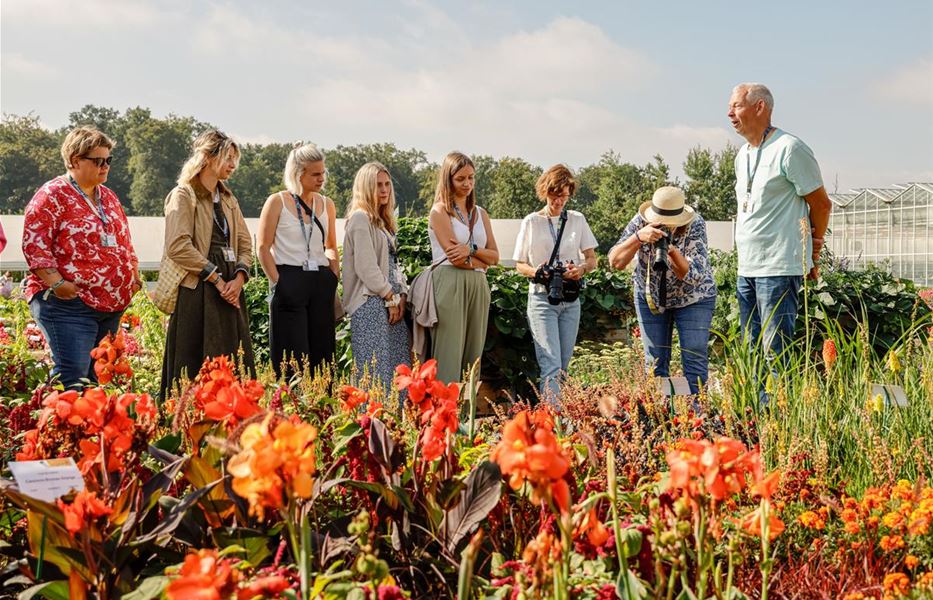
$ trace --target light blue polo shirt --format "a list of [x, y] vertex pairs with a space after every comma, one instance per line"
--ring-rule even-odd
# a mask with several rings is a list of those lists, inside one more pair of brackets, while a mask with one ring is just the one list
[[[759, 148], [752, 148], [746, 143], [737, 153], [735, 160], [736, 185], [735, 189], [738, 202], [735, 240], [738, 253], [738, 275], [748, 277], [803, 275], [812, 268], [812, 240], [809, 221], [809, 207], [803, 197], [823, 186], [819, 167], [811, 149], [798, 138], [777, 128], [761, 147], [761, 157], [756, 171], [755, 166]], [[753, 173], [750, 197], [747, 193], [748, 170]], [[801, 229], [801, 219], [807, 220], [804, 226], [805, 237]]]

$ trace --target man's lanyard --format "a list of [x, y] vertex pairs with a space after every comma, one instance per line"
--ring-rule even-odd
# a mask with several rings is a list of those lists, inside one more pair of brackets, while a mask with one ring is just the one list
[[[222, 210], [219, 190], [214, 190], [213, 202], [215, 210], [213, 212], [213, 220], [221, 230], [228, 247], [229, 245], [229, 226], [225, 215]], [[219, 210], [219, 214], [222, 219], [218, 219], [218, 208]]]
[[457, 218], [467, 227], [469, 235], [469, 245], [471, 248], [475, 245], [472, 225], [475, 214], [476, 208], [473, 209], [470, 214], [470, 220], [471, 221], [467, 222], [459, 208], [455, 203], [454, 208]]
[[73, 188], [78, 192], [101, 222], [103, 226], [105, 233], [109, 233], [109, 219], [106, 214], [102, 205], [100, 191], [95, 188], [96, 211], [95, 208], [95, 204], [80, 187], [74, 179], [74, 178], [69, 175], [69, 181]]
[[747, 151], [746, 158], [747, 175], [746, 196], [746, 202], [751, 197], [752, 184], [758, 168], [765, 141], [769, 133], [776, 128], [769, 125], [766, 129], [762, 137], [762, 142], [759, 144], [754, 169], [751, 168], [750, 161], [750, 156]]

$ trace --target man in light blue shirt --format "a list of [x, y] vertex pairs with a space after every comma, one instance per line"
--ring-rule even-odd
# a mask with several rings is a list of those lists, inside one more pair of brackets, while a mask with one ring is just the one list
[[818, 278], [818, 260], [829, 218], [831, 203], [824, 188], [819, 167], [809, 147], [796, 137], [772, 125], [773, 95], [763, 84], [744, 83], [735, 87], [729, 102], [728, 116], [734, 128], [748, 142], [739, 149], [735, 159], [737, 209], [736, 242], [738, 253], [738, 298], [743, 334], [753, 341], [759, 341], [776, 356], [781, 356], [787, 342], [792, 339], [798, 310], [798, 293], [805, 275], [810, 279]]

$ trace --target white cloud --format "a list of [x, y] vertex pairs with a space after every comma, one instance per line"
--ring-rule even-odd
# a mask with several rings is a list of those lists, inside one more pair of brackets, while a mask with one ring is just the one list
[[883, 99], [892, 100], [910, 104], [926, 105], [929, 109], [933, 104], [933, 58], [925, 58], [908, 65], [902, 66], [889, 76], [877, 82], [874, 88], [875, 94]]
[[3, 19], [5, 25], [10, 24], [34, 27], [36, 23], [42, 22], [43, 27], [60, 27], [86, 29], [109, 29], [120, 27], [151, 26], [160, 21], [174, 2], [163, 2], [157, 3], [150, 0], [80, 0], [76, 2], [68, 0], [3, 0]]
[[12, 72], [27, 79], [46, 81], [52, 80], [59, 74], [59, 70], [55, 67], [46, 63], [31, 59], [18, 53], [4, 52], [0, 58], [0, 63], [4, 72], [8, 73]]

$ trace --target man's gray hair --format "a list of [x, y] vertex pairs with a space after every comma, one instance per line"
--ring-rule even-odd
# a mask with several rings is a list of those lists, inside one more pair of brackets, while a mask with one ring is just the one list
[[750, 104], [754, 104], [760, 101], [764, 102], [769, 111], [773, 111], [774, 101], [772, 93], [765, 85], [758, 83], [741, 83], [735, 87], [734, 91], [746, 91], [745, 99]]

